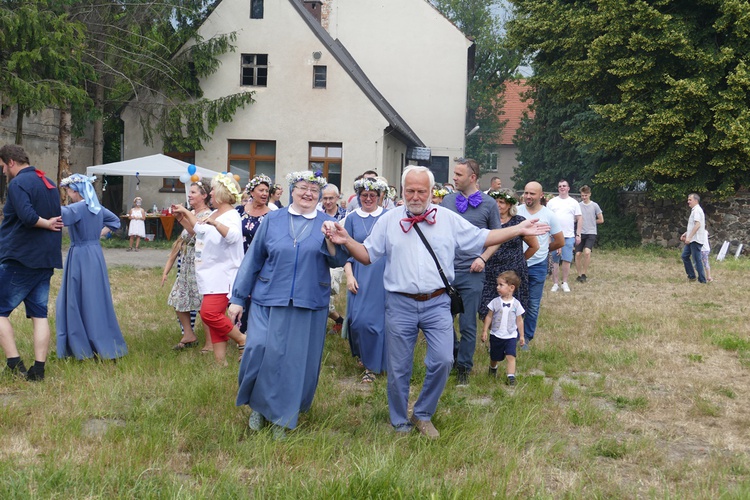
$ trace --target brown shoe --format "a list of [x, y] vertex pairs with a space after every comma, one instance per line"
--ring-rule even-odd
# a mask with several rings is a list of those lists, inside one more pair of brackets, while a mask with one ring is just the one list
[[411, 422], [420, 433], [430, 439], [436, 439], [439, 437], [439, 433], [430, 420], [421, 420], [412, 415], [410, 419]]

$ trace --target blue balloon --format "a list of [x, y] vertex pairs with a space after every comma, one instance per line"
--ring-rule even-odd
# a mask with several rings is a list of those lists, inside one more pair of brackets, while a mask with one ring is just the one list
[[191, 175], [195, 174], [196, 170], [196, 166], [194, 164], [190, 164], [187, 168], [188, 173]]

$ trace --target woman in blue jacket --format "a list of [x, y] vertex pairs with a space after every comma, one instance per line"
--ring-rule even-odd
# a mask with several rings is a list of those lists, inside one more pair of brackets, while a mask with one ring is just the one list
[[288, 175], [292, 201], [288, 207], [269, 213], [260, 226], [242, 263], [233, 287], [229, 314], [233, 321], [241, 314], [246, 296], [251, 295], [247, 342], [240, 366], [237, 405], [248, 405], [253, 409], [248, 425], [253, 430], [260, 430], [268, 420], [274, 425], [276, 437], [283, 437], [285, 428], [295, 429], [300, 413], [310, 408], [317, 386], [325, 338], [330, 292], [330, 268], [343, 267], [349, 254], [341, 247], [334, 245], [324, 238], [321, 228], [324, 221], [334, 219], [315, 209], [326, 180], [318, 173], [303, 171]]

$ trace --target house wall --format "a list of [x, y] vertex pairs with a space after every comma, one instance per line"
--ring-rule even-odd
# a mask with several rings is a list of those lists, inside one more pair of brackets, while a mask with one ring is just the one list
[[[59, 122], [59, 111], [48, 109], [38, 113], [32, 114], [24, 119], [23, 130], [23, 142], [22, 146], [28, 154], [31, 164], [44, 171], [50, 178], [55, 179], [57, 174], [59, 152], [58, 148]], [[84, 173], [86, 167], [91, 166], [93, 157], [92, 128], [87, 126], [84, 136], [72, 140], [70, 161], [72, 173]], [[16, 106], [6, 108], [9, 113], [0, 115], [0, 145], [16, 143]]]
[[[223, 0], [199, 30], [204, 40], [221, 33], [237, 31], [236, 51], [222, 55], [220, 70], [201, 83], [206, 98], [212, 99], [244, 91], [255, 91], [255, 103], [236, 113], [231, 122], [219, 126], [213, 134], [214, 139], [204, 143], [205, 150], [196, 152], [196, 164], [216, 170], [226, 170], [228, 163], [228, 143], [229, 139], [276, 141], [276, 182], [283, 182], [287, 173], [308, 168], [308, 142], [330, 142], [343, 144], [342, 177], [342, 191], [349, 194], [355, 177], [365, 170], [391, 171], [395, 169], [394, 158], [400, 158], [400, 153], [386, 152], [386, 148], [406, 150], [383, 136], [388, 123], [315, 35], [287, 0], [270, 0], [265, 3], [264, 20], [249, 19], [249, 1]], [[240, 61], [242, 53], [269, 54], [268, 87], [244, 87], [240, 85]], [[134, 158], [160, 150], [161, 144], [154, 148], [143, 146], [140, 128], [130, 115], [126, 120], [125, 158]], [[315, 64], [327, 66], [327, 89], [312, 89], [313, 68]], [[313, 57], [315, 51], [323, 55], [316, 61]]]
[[[493, 149], [497, 156], [496, 171], [487, 171], [480, 179], [480, 185], [482, 190], [487, 190], [490, 186], [490, 181], [492, 177], [500, 177], [503, 188], [508, 188], [513, 189], [514, 183], [511, 178], [515, 173], [515, 169], [519, 166], [517, 158], [518, 148], [514, 145], [498, 145]], [[489, 169], [491, 165], [482, 165], [482, 168]]]
[[463, 156], [465, 141], [465, 129], [468, 49], [471, 43], [460, 31], [425, 0], [326, 0], [328, 11], [327, 28], [332, 37], [340, 39], [373, 83], [432, 151], [432, 156], [446, 156], [451, 159]]

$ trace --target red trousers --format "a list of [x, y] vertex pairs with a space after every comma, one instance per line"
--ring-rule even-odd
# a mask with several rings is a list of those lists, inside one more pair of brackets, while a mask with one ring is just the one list
[[234, 326], [226, 315], [226, 312], [229, 302], [227, 294], [208, 294], [203, 296], [200, 312], [201, 319], [209, 330], [211, 337], [212, 343], [223, 342], [227, 342], [229, 338], [228, 334]]

